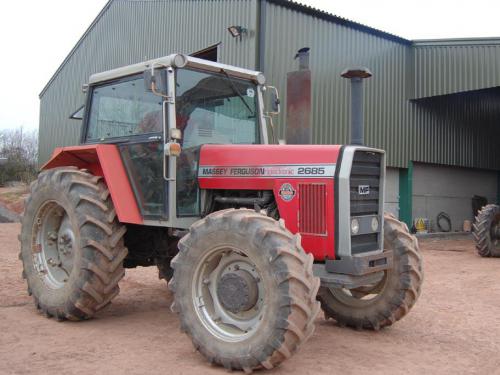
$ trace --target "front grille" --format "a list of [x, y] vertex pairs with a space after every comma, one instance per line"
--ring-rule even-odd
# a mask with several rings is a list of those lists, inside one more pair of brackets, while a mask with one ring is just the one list
[[326, 214], [326, 184], [308, 183], [299, 183], [299, 232], [303, 234], [326, 235], [327, 230], [326, 223], [327, 219]]
[[[354, 155], [350, 178], [350, 207], [351, 217], [370, 215], [377, 215], [380, 219], [379, 205], [381, 181], [380, 175], [381, 171], [382, 154], [368, 151], [358, 150]], [[351, 253], [354, 254], [366, 252], [379, 249], [379, 233], [372, 233], [368, 234], [354, 235], [351, 238]]]

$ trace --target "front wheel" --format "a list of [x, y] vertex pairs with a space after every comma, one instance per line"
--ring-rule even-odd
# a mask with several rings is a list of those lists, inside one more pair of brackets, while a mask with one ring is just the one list
[[313, 256], [305, 254], [300, 245], [300, 237], [292, 235], [282, 223], [248, 209], [217, 211], [192, 225], [188, 233], [179, 243], [179, 254], [173, 259], [174, 276], [169, 285], [175, 295], [172, 309], [180, 315], [181, 327], [191, 338], [195, 347], [211, 362], [230, 369], [250, 371], [259, 368], [273, 368], [292, 355], [298, 348], [314, 332], [314, 320], [320, 308], [316, 298], [320, 280], [312, 275]]
[[372, 329], [376, 330], [391, 325], [405, 316], [414, 305], [420, 294], [423, 279], [422, 258], [420, 254], [417, 239], [409, 233], [407, 226], [399, 221], [393, 216], [385, 213], [384, 220], [384, 248], [388, 249], [393, 251], [393, 268], [385, 271], [381, 274], [378, 282], [351, 290], [346, 289], [321, 287], [318, 296], [326, 318], [333, 318], [340, 326], [347, 326], [358, 329]]

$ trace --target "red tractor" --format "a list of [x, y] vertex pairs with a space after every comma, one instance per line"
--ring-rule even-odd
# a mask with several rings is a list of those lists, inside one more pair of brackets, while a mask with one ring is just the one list
[[80, 146], [57, 148], [32, 186], [22, 222], [20, 255], [29, 292], [41, 313], [59, 320], [84, 320], [92, 317], [116, 296], [126, 267], [158, 266], [160, 278], [166, 279], [174, 295], [172, 310], [179, 314], [181, 329], [191, 337], [194, 345], [209, 361], [233, 370], [271, 369], [289, 357], [311, 336], [319, 309], [342, 325], [376, 330], [394, 323], [408, 313], [420, 294], [423, 272], [417, 241], [408, 231], [408, 227], [384, 212], [385, 151], [361, 146], [319, 145], [281, 145], [276, 141], [269, 116], [264, 107], [264, 96], [278, 108], [277, 94], [261, 73], [177, 54], [90, 76]]
[[478, 213], [475, 219], [475, 222], [473, 226], [473, 234], [476, 244], [476, 248], [480, 256], [485, 257], [500, 257], [500, 206], [491, 204], [485, 206]]

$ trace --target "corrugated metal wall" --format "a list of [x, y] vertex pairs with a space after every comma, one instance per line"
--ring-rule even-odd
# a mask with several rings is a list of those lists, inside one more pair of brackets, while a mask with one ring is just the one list
[[423, 162], [470, 167], [477, 167], [489, 169], [500, 169], [500, 88], [493, 88], [478, 91], [447, 95], [413, 101], [409, 103], [409, 110], [412, 115], [413, 123], [412, 139], [414, 140], [412, 150], [413, 160]]
[[[282, 96], [286, 95], [286, 72], [298, 69], [298, 64], [293, 58], [298, 48], [311, 47], [310, 63], [313, 84], [313, 143], [348, 143], [350, 126], [349, 103], [350, 97], [349, 82], [339, 76], [343, 69], [354, 66], [367, 66], [373, 73], [373, 77], [365, 81], [365, 137], [368, 145], [385, 149], [388, 155], [388, 166], [407, 167], [409, 160], [431, 163], [484, 168], [500, 169], [500, 158], [497, 150], [499, 137], [494, 135], [500, 124], [498, 116], [500, 101], [490, 92], [458, 98], [445, 98], [424, 104], [411, 101], [418, 81], [419, 93], [445, 93], [451, 90], [471, 89], [494, 86], [500, 76], [497, 53], [491, 50], [491, 43], [454, 52], [462, 57], [465, 62], [457, 61], [451, 53], [445, 52], [432, 61], [435, 70], [422, 68], [422, 55], [436, 56], [436, 51], [425, 51], [428, 47], [421, 46], [415, 51], [412, 45], [397, 42], [302, 13], [276, 4], [267, 4], [265, 72], [269, 80], [279, 87]], [[286, 107], [282, 105], [283, 111], [278, 122], [280, 138], [285, 138]], [[453, 67], [447, 76], [437, 68], [442, 64], [448, 64]], [[476, 74], [479, 68], [485, 68], [489, 74]], [[445, 62], [442, 56], [446, 56], [450, 62]]]
[[[411, 77], [407, 76], [406, 66], [411, 56], [409, 46], [298, 12], [279, 5], [267, 4], [266, 29], [265, 73], [269, 80], [278, 87], [283, 97], [282, 103], [286, 103], [286, 72], [298, 69], [298, 62], [294, 60], [295, 53], [302, 47], [310, 47], [310, 68], [312, 72], [312, 105], [313, 143], [348, 143], [350, 125], [350, 82], [340, 77], [341, 72], [347, 67], [366, 66], [373, 72], [373, 78], [365, 80], [365, 115], [366, 141], [368, 145], [387, 149], [389, 165], [403, 167], [408, 162], [409, 130], [405, 125], [408, 121], [405, 96], [406, 82]], [[284, 120], [286, 116], [286, 107], [282, 106], [283, 111], [279, 121], [279, 134], [282, 139], [285, 135]]]
[[500, 85], [500, 39], [496, 38], [486, 39], [453, 40], [437, 41], [419, 41], [414, 43], [414, 60], [415, 76], [412, 98], [421, 98], [465, 91], [476, 90]]
[[[207, 1], [185, 0], [151, 1], [114, 0], [108, 10], [104, 12], [101, 18], [89, 32], [41, 97], [40, 122], [40, 147], [39, 160], [44, 163], [49, 157], [54, 147], [79, 143], [81, 121], [68, 119], [69, 115], [84, 103], [84, 96], [81, 90], [81, 85], [86, 82], [91, 74], [161, 56], [176, 52], [191, 53], [221, 42], [219, 50], [219, 61], [226, 63], [255, 69], [256, 59], [256, 44], [257, 0], [211, 0]], [[250, 31], [241, 41], [237, 38], [232, 38], [225, 28], [234, 24], [246, 26]]]
[[[375, 75], [365, 83], [366, 144], [387, 150], [389, 166], [406, 167], [409, 160], [440, 164], [500, 169], [500, 159], [497, 155], [498, 141], [495, 131], [500, 125], [496, 114], [500, 109], [500, 103], [491, 91], [484, 93], [474, 101], [472, 97], [434, 99], [426, 102], [408, 100], [423, 95], [443, 94], [453, 91], [499, 85], [500, 40], [494, 47], [492, 40], [472, 46], [437, 46], [431, 42], [411, 44], [363, 31], [298, 11], [282, 5], [264, 2], [266, 14], [265, 31], [264, 71], [269, 82], [277, 86], [286, 103], [286, 73], [298, 69], [298, 63], [293, 59], [297, 50], [306, 46], [311, 48], [313, 143], [348, 143], [350, 94], [349, 82], [339, 76], [343, 69], [354, 66], [367, 66]], [[151, 0], [147, 1], [115, 0], [86, 36], [42, 96], [40, 116], [40, 162], [46, 161], [55, 146], [73, 144], [79, 142], [80, 122], [67, 117], [84, 102], [81, 86], [92, 73], [176, 52], [190, 53], [220, 42], [219, 59], [225, 63], [254, 68], [258, 59], [258, 25], [260, 0]], [[247, 27], [250, 32], [241, 40], [231, 37], [225, 28], [235, 24]], [[278, 134], [284, 139], [286, 110], [284, 105], [278, 123]], [[468, 109], [466, 115], [458, 109]], [[476, 128], [478, 123], [484, 124], [481, 129]], [[443, 65], [449, 70], [440, 70]]]

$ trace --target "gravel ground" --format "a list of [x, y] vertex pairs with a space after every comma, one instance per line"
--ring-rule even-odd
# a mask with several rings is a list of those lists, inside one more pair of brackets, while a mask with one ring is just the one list
[[[421, 240], [421, 246], [425, 261], [425, 285], [420, 299], [409, 315], [392, 327], [376, 332], [360, 332], [336, 326], [333, 321], [327, 322], [318, 317], [316, 333], [295, 356], [270, 373], [275, 374], [471, 374], [500, 374], [500, 259], [484, 259], [477, 256], [469, 239], [436, 240]], [[19, 230], [19, 224], [0, 224], [0, 240], [3, 257], [0, 266], [0, 374], [43, 374], [52, 373], [77, 374], [226, 374], [225, 370], [210, 366], [194, 351], [188, 338], [180, 333], [177, 317], [168, 309], [173, 297], [152, 267], [129, 270], [121, 285], [122, 291], [112, 304], [92, 320], [83, 322], [59, 322], [47, 319], [37, 312], [21, 278], [21, 265], [17, 258], [18, 250], [17, 234]]]

